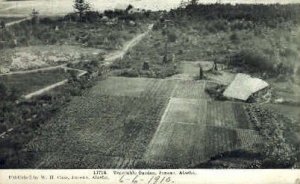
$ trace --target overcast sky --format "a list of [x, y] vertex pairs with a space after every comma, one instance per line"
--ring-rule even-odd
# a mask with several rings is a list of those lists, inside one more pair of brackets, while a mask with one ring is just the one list
[[[59, 14], [64, 14], [73, 11], [73, 7], [72, 7], [74, 0], [37, 0], [15, 1], [10, 1], [0, 0], [0, 15], [11, 14], [25, 14], [23, 15], [30, 14], [33, 8], [37, 9], [41, 14], [49, 15], [54, 14], [52, 15]], [[118, 6], [126, 5], [131, 4], [135, 7], [139, 8], [155, 10], [159, 10], [175, 8], [180, 4], [181, 0], [86, 0], [91, 3], [94, 10], [102, 11], [106, 9], [112, 9]], [[239, 3], [300, 3], [300, 0], [220, 0], [224, 3], [230, 3], [234, 4]], [[199, 3], [214, 3], [218, 0], [199, 0]]]

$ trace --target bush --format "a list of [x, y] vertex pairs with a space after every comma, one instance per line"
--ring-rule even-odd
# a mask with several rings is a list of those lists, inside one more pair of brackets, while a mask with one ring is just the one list
[[216, 21], [211, 21], [211, 22], [207, 24], [207, 30], [212, 33], [216, 33], [222, 31], [228, 31], [229, 27], [228, 25], [227, 27], [227, 22], [224, 20], [220, 20]]
[[83, 19], [89, 22], [94, 22], [100, 19], [101, 17], [102, 19], [102, 14], [98, 13], [100, 12], [94, 11], [87, 11], [84, 16]]
[[8, 93], [8, 89], [7, 85], [3, 84], [5, 83], [0, 82], [0, 99], [1, 101], [7, 98]]
[[231, 34], [230, 37], [231, 42], [235, 44], [239, 43], [240, 39], [237, 33], [235, 33], [235, 32]]
[[120, 75], [126, 77], [139, 77], [139, 72], [135, 69], [126, 69], [122, 70], [122, 71]]
[[290, 128], [292, 124], [291, 120], [279, 114], [268, 109], [257, 106], [252, 105], [248, 106], [246, 111], [248, 114], [255, 127], [259, 132], [265, 141], [263, 141], [262, 145], [263, 165], [261, 165], [265, 168], [283, 168], [292, 167], [297, 160], [295, 156], [296, 150], [295, 152], [293, 140], [288, 138], [292, 134], [296, 134]]
[[236, 54], [233, 55], [230, 60], [230, 65], [242, 67], [244, 67], [248, 69], [253, 72], [268, 72], [273, 73], [274, 71], [274, 66], [275, 62], [271, 60], [270, 56], [267, 55], [260, 50], [259, 49], [255, 49], [249, 50], [251, 49], [245, 49]]
[[298, 66], [296, 70], [296, 74], [299, 78], [300, 76], [300, 66]]
[[168, 34], [168, 41], [171, 42], [176, 42], [177, 38], [176, 34], [172, 32]]
[[289, 144], [285, 142], [282, 136], [283, 132], [278, 136], [273, 136], [272, 138], [272, 142], [271, 144], [265, 143], [264, 150], [265, 159], [263, 161], [263, 165], [261, 165], [265, 168], [288, 168], [292, 166], [293, 166], [296, 161], [296, 159], [294, 156], [295, 149]]
[[227, 98], [223, 96], [223, 92], [225, 91], [226, 87], [227, 86], [217, 84], [213, 84], [211, 83], [206, 86], [205, 91], [210, 97], [216, 100], [222, 100], [220, 101], [227, 100]]
[[77, 21], [78, 17], [76, 13], [71, 13], [67, 14], [64, 18], [64, 20], [69, 21]]
[[142, 70], [149, 70], [150, 69], [149, 62], [144, 62], [143, 65]]

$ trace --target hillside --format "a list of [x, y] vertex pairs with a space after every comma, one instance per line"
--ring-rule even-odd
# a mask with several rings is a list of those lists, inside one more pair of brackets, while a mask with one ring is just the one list
[[[0, 80], [0, 109], [4, 115], [0, 119], [0, 167], [5, 168], [45, 168], [54, 169], [112, 168], [116, 169], [147, 168], [257, 168], [299, 168], [300, 146], [299, 90], [300, 32], [300, 5], [269, 5], [191, 4], [168, 11], [130, 13], [125, 11], [86, 12], [82, 18], [73, 13], [60, 17], [45, 17], [37, 21], [27, 20], [2, 30], [0, 62], [4, 68]], [[227, 97], [222, 93], [240, 72], [268, 82], [269, 86], [243, 100]], [[27, 98], [23, 96], [25, 92], [37, 95]]]

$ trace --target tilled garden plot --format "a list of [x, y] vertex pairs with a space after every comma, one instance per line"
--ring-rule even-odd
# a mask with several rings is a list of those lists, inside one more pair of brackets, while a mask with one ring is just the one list
[[[243, 111], [243, 106], [236, 103], [225, 102], [216, 102], [205, 99], [204, 86], [202, 82], [192, 82], [176, 80], [166, 80], [156, 79], [111, 77], [104, 81], [101, 81], [82, 97], [75, 97], [66, 108], [62, 109], [59, 115], [51, 120], [36, 138], [28, 145], [25, 151], [34, 153], [34, 167], [43, 168], [134, 168], [155, 168], [192, 167], [200, 163], [205, 162], [217, 155], [239, 149], [246, 149], [259, 142], [260, 138], [255, 130], [249, 128], [247, 117]], [[195, 87], [187, 94], [187, 88], [195, 83]]]
[[[193, 167], [201, 163], [208, 161], [215, 156], [220, 154], [237, 150], [250, 149], [255, 144], [261, 142], [261, 138], [257, 131], [256, 131], [247, 127], [252, 127], [245, 113], [242, 105], [238, 103], [226, 102], [219, 102], [202, 99], [199, 99], [199, 95], [193, 99], [189, 98], [171, 98], [157, 130], [144, 156], [144, 159], [149, 161], [147, 166], [151, 168], [151, 161], [156, 160], [156, 162], [169, 163], [183, 167]], [[176, 90], [184, 91], [177, 86], [173, 94], [181, 94]]]
[[[91, 90], [91, 95], [89, 93], [82, 97], [77, 97], [72, 100], [69, 106], [62, 110], [60, 115], [52, 120], [50, 127], [46, 129], [34, 140], [27, 146], [26, 152], [35, 152], [37, 162], [34, 165], [34, 167], [45, 168], [83, 168], [83, 166], [79, 164], [83, 159], [85, 163], [91, 164], [84, 164], [84, 168], [93, 168], [96, 164], [99, 167], [132, 167], [135, 160], [141, 159], [158, 125], [168, 99], [163, 96], [170, 96], [171, 90], [167, 87], [160, 80], [150, 81], [143, 80], [150, 86], [144, 85], [147, 90], [141, 92], [139, 95], [133, 96], [129, 93], [125, 96], [108, 92], [95, 93], [97, 89], [101, 88], [102, 82]], [[120, 92], [129, 90], [120, 88]], [[119, 82], [125, 82], [121, 77]], [[93, 158], [99, 158], [96, 160], [88, 160]], [[111, 83], [111, 85], [119, 85], [116, 83]], [[63, 131], [56, 131], [61, 128]], [[110, 158], [104, 160], [103, 157]], [[64, 119], [58, 117], [66, 117]], [[131, 92], [136, 94], [136, 91]]]

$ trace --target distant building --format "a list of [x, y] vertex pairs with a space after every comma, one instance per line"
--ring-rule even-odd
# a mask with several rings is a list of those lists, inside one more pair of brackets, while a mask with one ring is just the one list
[[144, 13], [146, 11], [138, 8], [132, 8], [127, 12], [130, 14], [140, 13]]

